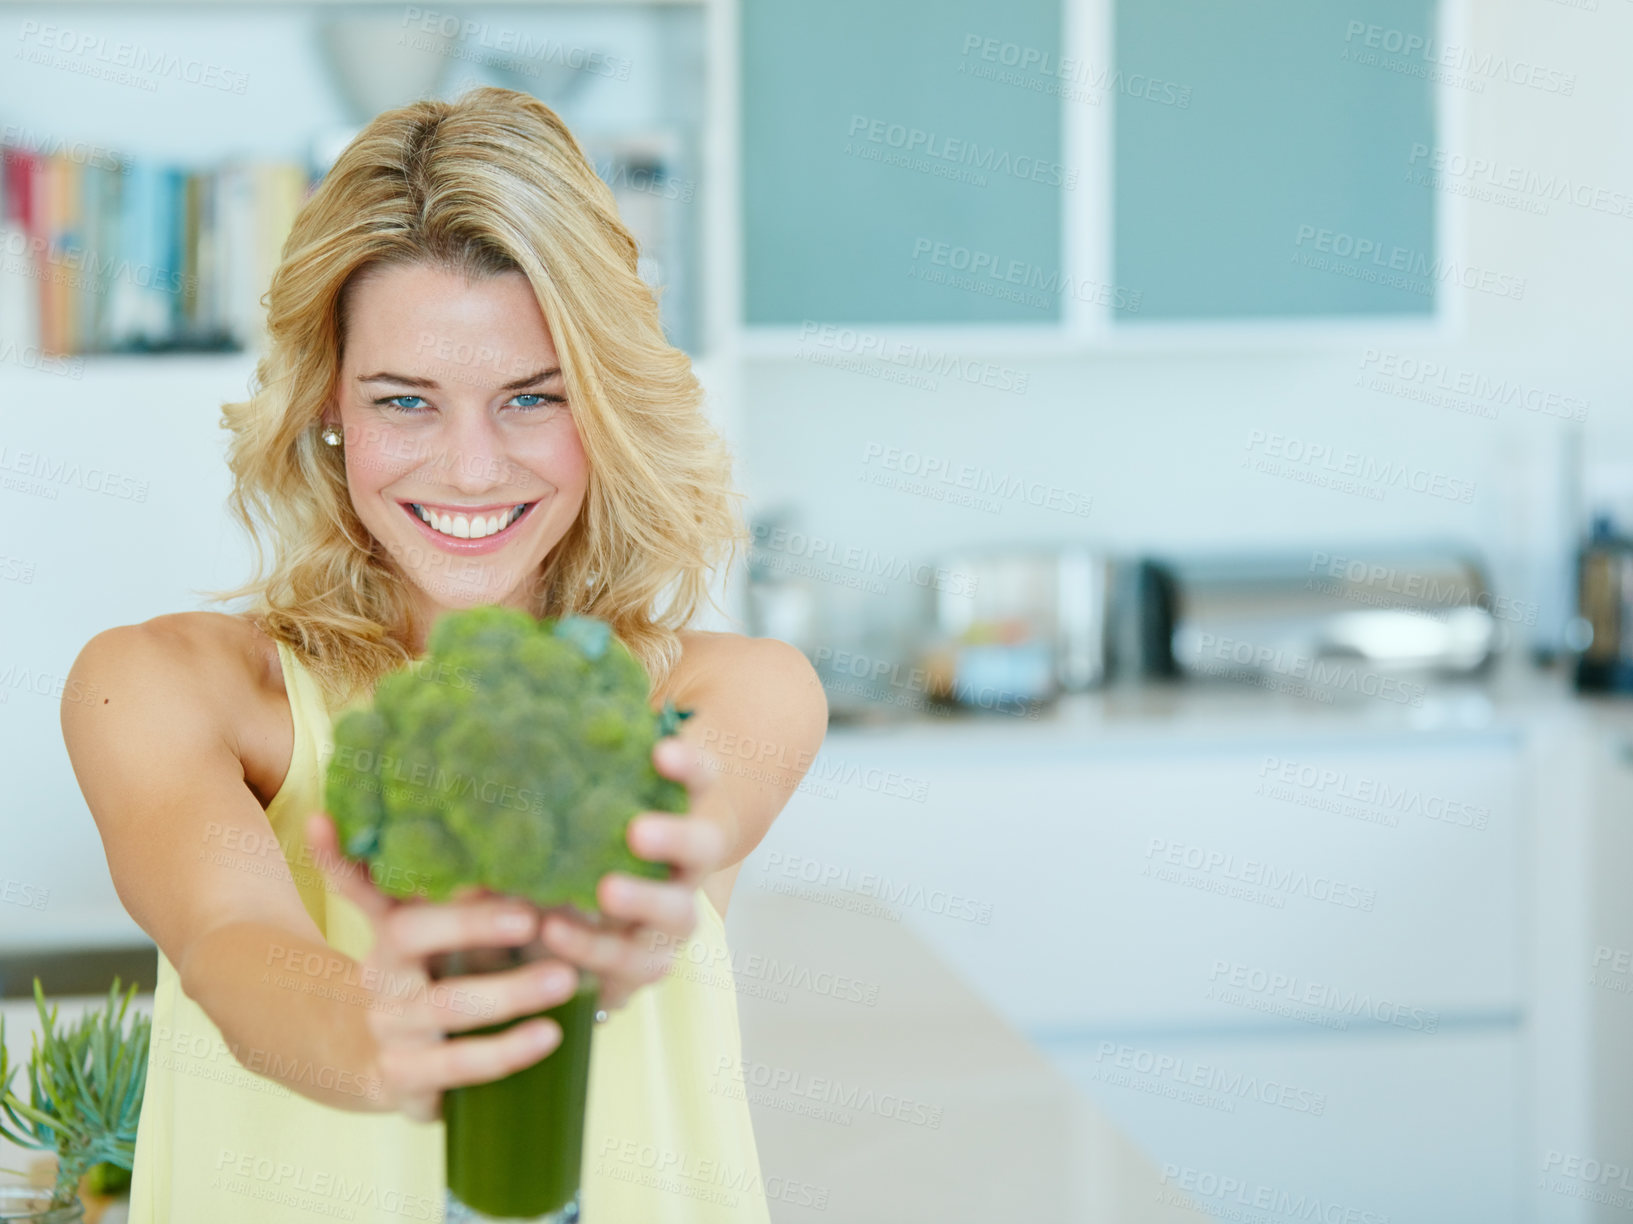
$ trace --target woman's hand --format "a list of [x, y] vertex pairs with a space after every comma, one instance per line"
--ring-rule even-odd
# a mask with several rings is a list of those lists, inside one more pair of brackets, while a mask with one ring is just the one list
[[600, 978], [600, 1007], [609, 1011], [623, 1006], [634, 991], [663, 977], [673, 959], [677, 943], [692, 933], [697, 920], [695, 893], [705, 879], [722, 866], [728, 842], [721, 826], [707, 815], [706, 799], [715, 776], [715, 760], [707, 750], [668, 735], [654, 744], [653, 761], [659, 773], [686, 786], [689, 800], [687, 815], [652, 811], [639, 814], [629, 824], [626, 842], [638, 857], [672, 864], [671, 878], [660, 882], [619, 872], [608, 873], [598, 884], [599, 921], [591, 923], [563, 911], [543, 914], [542, 948]]
[[578, 988], [578, 975], [572, 966], [546, 957], [515, 968], [432, 980], [427, 959], [441, 952], [535, 944], [540, 911], [527, 902], [466, 889], [447, 903], [397, 899], [377, 890], [364, 865], [341, 855], [331, 817], [321, 811], [309, 817], [306, 836], [332, 888], [357, 905], [373, 926], [375, 938], [360, 975], [370, 993], [365, 1014], [375, 1042], [373, 1065], [366, 1073], [381, 1085], [382, 1108], [398, 1110], [415, 1121], [433, 1121], [440, 1116], [440, 1095], [446, 1088], [493, 1081], [535, 1063], [557, 1047], [562, 1035], [556, 1022], [543, 1018], [516, 1024], [503, 1033], [445, 1041], [443, 1036], [543, 1011], [569, 1000]]

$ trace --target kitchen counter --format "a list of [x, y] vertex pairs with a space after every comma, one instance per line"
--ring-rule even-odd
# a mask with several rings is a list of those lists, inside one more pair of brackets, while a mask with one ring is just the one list
[[1159, 1168], [1051, 1062], [1005, 1023], [908, 928], [851, 911], [809, 904], [749, 887], [735, 893], [728, 912], [728, 934], [738, 977], [745, 1076], [764, 1174], [778, 1173], [830, 1189], [825, 1210], [773, 1203], [776, 1224], [835, 1219], [854, 1224], [989, 1224], [994, 1221], [1195, 1224], [1198, 1209], [1166, 1183]]
[[1302, 736], [1503, 733], [1518, 730], [1539, 714], [1592, 716], [1633, 728], [1633, 699], [1577, 695], [1565, 667], [1542, 668], [1511, 656], [1476, 678], [1422, 679], [1420, 691], [1400, 687], [1385, 697], [1340, 690], [1317, 696], [1290, 678], [1272, 676], [1261, 684], [1218, 678], [1116, 683], [1092, 692], [1067, 694], [1024, 713], [934, 706], [924, 700], [835, 715], [828, 731], [828, 743], [938, 741], [959, 752], [981, 745], [1012, 747], [1035, 744], [1092, 746], [1096, 741], [1143, 738], [1153, 734], [1227, 739], [1239, 731], [1257, 736], [1283, 732]]
[[[1120, 686], [1065, 698], [1029, 717], [980, 711], [834, 724], [797, 793], [747, 863], [737, 886], [868, 917], [880, 939], [907, 928], [1164, 1169], [1195, 1170], [1392, 1219], [1479, 1219], [1489, 1224], [1588, 1223], [1577, 1190], [1542, 1159], [1626, 1163], [1633, 1150], [1633, 1113], [1613, 1087], [1633, 1064], [1633, 911], [1624, 882], [1633, 840], [1633, 700], [1576, 694], [1566, 668], [1540, 669], [1511, 657], [1479, 679], [1427, 684], [1416, 704], [1352, 694], [1328, 701], [1226, 681]], [[1221, 1095], [1193, 1102], [1162, 1095], [1175, 1084], [1138, 1071], [1140, 1058], [1218, 1083], [1291, 1084], [1321, 1111]], [[779, 764], [775, 745], [718, 745], [743, 763]]]

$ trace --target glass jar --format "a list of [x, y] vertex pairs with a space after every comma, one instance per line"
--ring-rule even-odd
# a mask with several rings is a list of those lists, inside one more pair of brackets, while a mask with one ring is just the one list
[[14, 1185], [0, 1186], [0, 1224], [80, 1224], [84, 1219], [84, 1204], [77, 1196], [70, 1204], [52, 1208], [50, 1189]]
[[[575, 1224], [579, 1221], [582, 1155], [592, 1037], [600, 985], [594, 974], [581, 970], [578, 991], [566, 1002], [523, 1018], [505, 1020], [469, 1031], [471, 1037], [501, 1032], [526, 1019], [549, 1017], [561, 1027], [561, 1043], [545, 1057], [496, 1081], [450, 1088], [442, 1095], [442, 1115], [445, 1126], [446, 1224], [487, 1224], [491, 1221], [525, 1221], [529, 1224]], [[542, 954], [542, 948], [532, 945], [527, 948], [463, 949], [437, 954], [429, 964], [433, 979], [516, 967]]]

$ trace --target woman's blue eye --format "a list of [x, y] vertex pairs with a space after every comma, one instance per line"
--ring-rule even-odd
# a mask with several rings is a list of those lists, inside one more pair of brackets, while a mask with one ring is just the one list
[[[424, 398], [413, 393], [377, 398], [376, 404], [392, 406], [406, 412], [417, 412], [424, 404]], [[513, 401], [536, 401], [529, 403], [519, 403], [518, 407], [531, 409], [549, 405], [553, 406], [565, 404], [565, 397], [558, 395], [538, 393], [521, 393], [512, 397]], [[399, 401], [418, 401], [418, 404], [406, 404]]]

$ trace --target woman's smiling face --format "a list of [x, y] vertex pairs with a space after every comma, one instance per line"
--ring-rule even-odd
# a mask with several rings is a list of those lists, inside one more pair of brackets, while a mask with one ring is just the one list
[[365, 527], [390, 553], [421, 592], [422, 632], [441, 610], [491, 603], [528, 607], [529, 581], [578, 516], [587, 488], [588, 467], [549, 329], [527, 279], [517, 271], [471, 281], [445, 269], [419, 264], [375, 268], [350, 286], [340, 382], [323, 424], [340, 426], [351, 502]]

